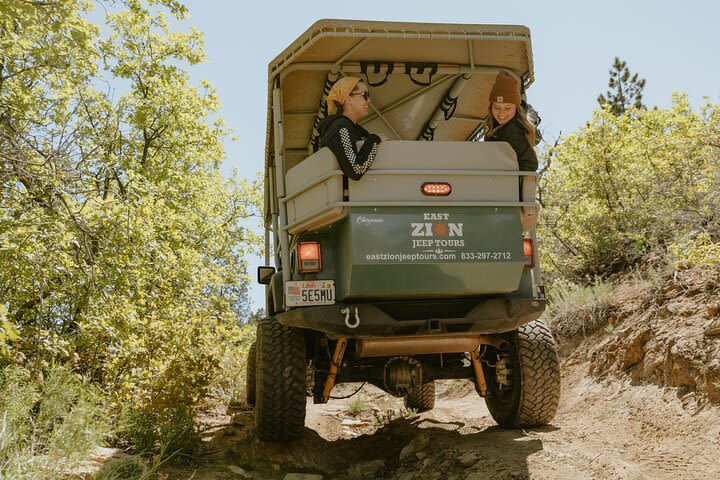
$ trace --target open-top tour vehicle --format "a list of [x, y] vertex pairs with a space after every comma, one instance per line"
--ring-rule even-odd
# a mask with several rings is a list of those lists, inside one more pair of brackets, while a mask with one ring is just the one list
[[[523, 26], [402, 23], [321, 19], [270, 63], [265, 174], [266, 265], [274, 252], [274, 266], [258, 268], [259, 281], [267, 285], [267, 317], [260, 322], [247, 364], [248, 402], [255, 407], [257, 433], [263, 440], [284, 441], [298, 437], [304, 425], [307, 395], [317, 403], [327, 402], [334, 385], [340, 382], [369, 382], [393, 395], [405, 398], [405, 405], [421, 411], [434, 408], [436, 379], [473, 379], [493, 418], [503, 427], [545, 425], [554, 418], [560, 394], [560, 375], [555, 343], [547, 326], [538, 320], [546, 303], [536, 248], [536, 172], [519, 171], [515, 153], [506, 142], [480, 142], [489, 104], [487, 96], [500, 69], [515, 75], [525, 91], [534, 80], [529, 29]], [[317, 149], [319, 121], [327, 114], [325, 99], [332, 84], [343, 75], [363, 77], [370, 89], [372, 113], [361, 123], [368, 131], [386, 136], [370, 169], [359, 181], [346, 180], [329, 148]]]

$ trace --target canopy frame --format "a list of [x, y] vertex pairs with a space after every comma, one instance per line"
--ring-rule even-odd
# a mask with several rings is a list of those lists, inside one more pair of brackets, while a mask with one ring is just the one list
[[[429, 77], [428, 84], [407, 93], [381, 108], [371, 103], [373, 113], [361, 123], [365, 125], [380, 120], [397, 139], [405, 139], [399, 127], [389, 116], [424, 95], [452, 82], [433, 111], [427, 117], [418, 139], [432, 140], [439, 123], [453, 119], [463, 122], [476, 122], [476, 126], [464, 140], [476, 140], [482, 132], [486, 116], [457, 113], [452, 105], [467, 82], [475, 75], [492, 75], [504, 69], [519, 78], [523, 92], [534, 80], [530, 35], [527, 27], [508, 25], [479, 25], [379, 22], [348, 20], [319, 20], [271, 62], [268, 68], [268, 116], [266, 125], [265, 198], [265, 259], [269, 264], [270, 254], [268, 250], [272, 233], [275, 264], [282, 267], [283, 281], [290, 280], [289, 257], [290, 238], [288, 233], [285, 177], [288, 154], [304, 157], [311, 155], [317, 144], [319, 122], [327, 113], [327, 95], [331, 87], [342, 75], [362, 73], [363, 67], [357, 59], [352, 59], [372, 40], [398, 40], [463, 41], [466, 54], [462, 62], [450, 62], [429, 58], [430, 64], [434, 64], [436, 78]], [[327, 71], [318, 108], [314, 110], [307, 109], [287, 110], [283, 107], [284, 83], [292, 73]], [[525, 66], [518, 70], [504, 65], [476, 64], [475, 49], [484, 42], [509, 42], [523, 44], [525, 56], [519, 63]], [[287, 144], [284, 137], [286, 121], [306, 121], [315, 116], [304, 145]], [[338, 41], [358, 39], [347, 48], [337, 53], [334, 59], [307, 59], [322, 56], [323, 50], [313, 52], [313, 47], [327, 39]], [[407, 70], [418, 62], [392, 61], [393, 66]]]

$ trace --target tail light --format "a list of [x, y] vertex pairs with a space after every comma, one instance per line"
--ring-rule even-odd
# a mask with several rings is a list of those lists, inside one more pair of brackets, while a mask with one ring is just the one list
[[426, 182], [421, 185], [421, 191], [423, 195], [430, 196], [448, 196], [452, 192], [452, 188], [450, 184], [445, 182]]
[[529, 269], [534, 268], [535, 264], [535, 254], [534, 243], [532, 239], [528, 238], [523, 238], [523, 249], [525, 260], [524, 268]]
[[298, 255], [298, 269], [300, 273], [313, 273], [320, 272], [322, 267], [320, 246], [319, 242], [300, 242], [297, 249]]

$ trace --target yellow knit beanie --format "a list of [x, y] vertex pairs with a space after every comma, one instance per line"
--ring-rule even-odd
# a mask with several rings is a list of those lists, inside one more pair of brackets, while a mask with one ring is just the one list
[[358, 83], [362, 79], [355, 77], [345, 77], [338, 80], [332, 87], [327, 97], [327, 101], [328, 113], [332, 115], [336, 110], [335, 102], [343, 105], [349, 95], [355, 88]]

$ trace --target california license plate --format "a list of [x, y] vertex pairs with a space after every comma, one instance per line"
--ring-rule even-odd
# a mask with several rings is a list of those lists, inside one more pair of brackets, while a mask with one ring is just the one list
[[286, 304], [291, 307], [302, 306], [330, 305], [335, 304], [335, 286], [333, 280], [315, 280], [313, 281], [289, 281], [285, 283], [285, 288]]

